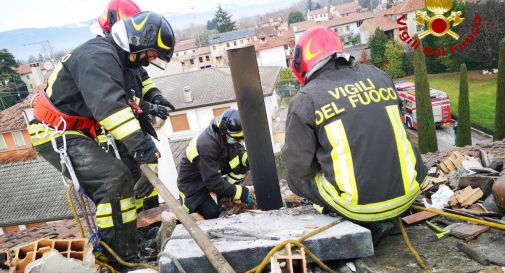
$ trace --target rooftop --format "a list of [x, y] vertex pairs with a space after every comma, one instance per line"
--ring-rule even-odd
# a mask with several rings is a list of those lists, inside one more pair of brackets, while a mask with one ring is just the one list
[[[236, 100], [229, 68], [210, 68], [201, 70], [172, 75], [153, 79], [162, 92], [163, 96], [167, 98], [178, 110], [182, 110], [231, 102]], [[259, 67], [260, 76], [264, 95], [267, 96], [273, 93], [278, 76], [280, 72], [281, 67]], [[192, 93], [193, 101], [187, 104], [184, 99], [183, 88], [189, 86]]]
[[421, 9], [425, 8], [425, 1], [423, 0], [404, 0], [406, 1], [402, 3], [389, 9], [384, 13], [387, 15], [400, 14], [404, 14], [415, 11]]
[[26, 123], [22, 113], [22, 109], [28, 108], [33, 94], [27, 97], [23, 102], [16, 104], [0, 112], [0, 132], [17, 131], [26, 129]]
[[377, 16], [379, 17], [372, 18], [367, 20], [362, 24], [360, 28], [366, 30], [370, 33], [374, 32], [376, 28], [378, 28], [384, 31], [387, 31], [395, 29], [402, 27], [401, 26], [391, 20], [391, 18], [384, 16]]
[[190, 40], [186, 40], [178, 41], [175, 46], [174, 52], [178, 52], [188, 50], [197, 48], [195, 39], [188, 39]]
[[245, 29], [241, 29], [229, 32], [215, 34], [209, 35], [208, 40], [209, 44], [211, 45], [240, 39], [253, 36], [256, 36], [256, 32], [255, 28], [247, 28]]
[[339, 12], [339, 14], [345, 14], [349, 13], [356, 12], [362, 9], [362, 6], [357, 2], [353, 2], [355, 1], [347, 3], [339, 4], [334, 6], [335, 10]]
[[295, 42], [294, 37], [275, 37], [269, 38], [271, 37], [266, 37], [264, 42], [261, 41], [261, 39], [257, 40], [254, 44], [255, 49], [257, 52], [260, 51], [272, 48], [278, 47], [282, 47], [285, 45], [294, 45]]
[[314, 10], [309, 11], [309, 16], [313, 16], [327, 13], [328, 12], [326, 8], [324, 8], [326, 7]]
[[311, 27], [319, 25], [325, 27], [333, 27], [343, 25], [368, 19], [373, 18], [374, 14], [370, 12], [364, 13], [359, 13], [348, 15], [350, 16], [339, 17], [329, 21], [318, 22], [312, 21], [306, 21], [295, 23], [291, 25], [292, 28], [295, 33], [299, 32], [303, 32]]

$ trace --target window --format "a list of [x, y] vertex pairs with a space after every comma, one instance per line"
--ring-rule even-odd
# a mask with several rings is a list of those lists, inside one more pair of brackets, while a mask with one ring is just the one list
[[210, 57], [208, 55], [204, 57], [206, 58], [206, 61], [210, 61]]
[[348, 24], [346, 27], [346, 31], [350, 31], [350, 26]]
[[362, 25], [363, 21], [364, 20], [361, 20], [357, 22], [357, 27], [360, 27]]
[[233, 41], [234, 46], [237, 46], [237, 42], [235, 41]]
[[199, 62], [203, 62], [203, 57], [199, 57]]
[[220, 115], [225, 111], [231, 107], [219, 107], [221, 108], [217, 108], [213, 109], [214, 118], [215, 117], [216, 117]]
[[26, 146], [22, 133], [18, 131], [19, 132], [12, 132], [12, 135], [15, 143], [17, 147], [19, 147]]
[[190, 59], [190, 64], [194, 64], [194, 59]]
[[30, 77], [27, 73], [26, 78], [29, 79], [30, 79]]
[[284, 50], [288, 50], [288, 45], [284, 45]]
[[172, 123], [173, 132], [176, 132], [188, 130], [190, 129], [189, 123], [186, 114], [180, 114], [178, 115], [171, 115], [170, 117], [171, 125]]
[[216, 50], [216, 46], [214, 44], [213, 46], [213, 50]]
[[175, 57], [179, 56], [179, 53], [174, 54], [177, 56]]
[[227, 41], [226, 46], [229, 47], [230, 47], [230, 45]]
[[0, 150], [5, 149], [7, 149], [7, 145], [3, 136], [4, 135], [0, 135]]
[[28, 84], [30, 85], [30, 89], [33, 89], [33, 85], [32, 84]]
[[245, 44], [244, 43], [243, 39], [240, 40], [241, 45]]
[[185, 63], [183, 62], [180, 63], [184, 66]]

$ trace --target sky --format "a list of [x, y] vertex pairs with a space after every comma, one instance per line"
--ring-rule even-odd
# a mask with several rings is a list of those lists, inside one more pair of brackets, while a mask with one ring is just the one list
[[[41, 28], [53, 26], [59, 26], [86, 21], [98, 17], [104, 10], [109, 0], [2, 0], [2, 7], [0, 10], [0, 32], [23, 28]], [[183, 0], [179, 1], [167, 0], [136, 0], [137, 5], [143, 10], [149, 10], [165, 14], [191, 13], [193, 8], [195, 13], [199, 13], [211, 11], [215, 11], [219, 3], [226, 9], [232, 6], [246, 6], [254, 4], [264, 4], [274, 2], [277, 0]]]

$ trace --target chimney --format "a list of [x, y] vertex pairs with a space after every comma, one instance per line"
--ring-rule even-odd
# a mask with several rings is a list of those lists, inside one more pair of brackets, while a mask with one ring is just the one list
[[187, 103], [191, 103], [193, 100], [192, 93], [190, 87], [191, 86], [185, 86], [184, 88], [183, 86], [184, 97], [184, 101]]

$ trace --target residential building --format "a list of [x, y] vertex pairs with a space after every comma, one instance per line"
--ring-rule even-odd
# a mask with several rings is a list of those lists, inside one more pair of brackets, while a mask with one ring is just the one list
[[174, 50], [173, 58], [176, 58], [185, 55], [193, 53], [195, 53], [197, 48], [196, 41], [195, 39], [189, 39], [187, 40], [177, 41]]
[[47, 74], [47, 70], [42, 62], [34, 62], [36, 63], [24, 64], [19, 65], [16, 69], [16, 72], [20, 75], [21, 79], [26, 85], [29, 93], [33, 93], [33, 90], [38, 86], [44, 82], [45, 76]]
[[331, 20], [318, 22], [312, 21], [305, 21], [297, 23], [292, 24], [291, 27], [294, 33], [295, 41], [298, 41], [299, 37], [308, 29], [312, 27], [317, 25], [333, 29], [339, 35], [343, 42], [345, 47], [351, 46], [351, 42], [352, 38], [359, 35], [359, 28], [364, 21], [371, 18], [375, 17], [373, 13], [369, 12], [363, 13], [357, 13], [342, 17], [335, 18]]
[[307, 16], [307, 20], [312, 21], [318, 22], [323, 21], [328, 21], [330, 18], [330, 14], [327, 9], [327, 7], [323, 7], [323, 8], [308, 11]]
[[282, 17], [276, 16], [278, 17], [264, 16], [260, 16], [255, 22], [255, 26], [256, 28], [273, 27], [277, 27], [282, 25], [286, 23]]
[[415, 12], [425, 7], [425, 0], [405, 0], [404, 2], [389, 9], [384, 11], [384, 15], [390, 18], [393, 23], [397, 24], [397, 19], [404, 15], [406, 16], [405, 23], [406, 23], [408, 33], [412, 37], [419, 31], [423, 30], [423, 26], [416, 24], [415, 20], [416, 16]]
[[192, 52], [178, 57], [174, 57], [173, 60], [181, 63], [183, 72], [187, 72], [202, 69], [208, 68], [212, 67], [211, 51], [209, 46], [205, 47], [198, 48]]
[[360, 5], [358, 1], [352, 1], [352, 2], [335, 5], [330, 7], [330, 16], [333, 18], [349, 16], [355, 14], [362, 12], [364, 10], [362, 6]]
[[255, 28], [247, 28], [224, 33], [209, 35], [208, 40], [210, 48], [212, 62], [214, 67], [228, 67], [227, 55], [226, 51], [230, 49], [238, 48], [243, 47], [248, 45], [252, 45], [257, 38]]
[[293, 35], [290, 37], [263, 37], [257, 40], [254, 45], [255, 47], [258, 66], [280, 66], [285, 68], [290, 66], [293, 52], [295, 44]]
[[360, 28], [360, 39], [362, 44], [367, 44], [370, 38], [374, 33], [377, 28], [383, 30], [387, 37], [392, 40], [398, 40], [398, 28], [402, 27], [394, 21], [392, 21], [390, 17], [381, 14], [374, 18], [369, 19], [364, 22]]
[[28, 107], [30, 102], [31, 96], [30, 96], [21, 103], [12, 106], [0, 112], [0, 153], [8, 152], [30, 148], [31, 148], [31, 141], [27, 129], [26, 123], [22, 109]]

